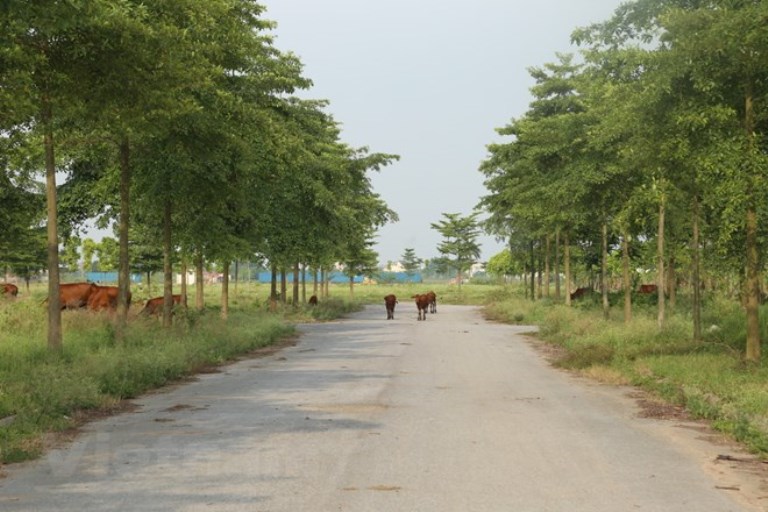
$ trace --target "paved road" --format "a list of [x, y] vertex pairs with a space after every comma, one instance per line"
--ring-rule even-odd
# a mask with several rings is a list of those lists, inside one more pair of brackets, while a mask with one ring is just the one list
[[0, 484], [0, 511], [98, 511], [429, 512], [615, 512], [620, 511], [711, 512], [755, 510], [733, 500], [733, 491], [721, 490], [690, 453], [656, 432], [653, 420], [638, 419], [631, 401], [622, 392], [592, 384], [550, 368], [520, 335], [524, 329], [484, 322], [476, 308], [444, 305], [424, 322], [416, 322], [415, 306], [400, 303], [395, 320], [387, 322], [383, 306], [369, 308], [345, 321], [303, 326], [300, 344], [268, 357], [242, 361], [196, 381], [138, 400], [139, 410], [90, 424], [76, 442], [33, 463], [12, 466]]

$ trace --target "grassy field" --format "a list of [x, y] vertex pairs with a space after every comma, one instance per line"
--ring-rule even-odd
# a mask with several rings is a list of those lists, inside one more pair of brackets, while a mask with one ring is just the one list
[[[110, 411], [126, 400], [214, 365], [221, 364], [291, 336], [294, 323], [329, 320], [360, 308], [364, 304], [379, 304], [384, 315], [383, 297], [391, 292], [399, 296], [398, 314], [417, 313], [410, 296], [434, 289], [440, 304], [484, 304], [486, 317], [496, 321], [539, 326], [541, 339], [561, 347], [564, 355], [557, 364], [608, 383], [639, 385], [667, 401], [685, 406], [694, 416], [711, 420], [714, 426], [763, 456], [768, 456], [768, 368], [764, 365], [745, 365], [741, 356], [744, 345], [744, 315], [738, 305], [727, 301], [709, 301], [704, 312], [706, 338], [700, 343], [691, 342], [691, 320], [685, 313], [684, 297], [662, 331], [656, 327], [655, 306], [643, 297], [635, 307], [633, 323], [625, 326], [619, 307], [613, 308], [610, 320], [604, 320], [598, 302], [582, 301], [569, 308], [549, 300], [530, 302], [517, 289], [486, 285], [451, 286], [444, 284], [400, 285], [355, 285], [353, 298], [347, 285], [332, 285], [330, 298], [320, 300], [318, 307], [278, 305], [277, 311], [269, 312], [269, 286], [243, 282], [230, 287], [230, 317], [226, 322], [220, 319], [218, 302], [221, 290], [218, 286], [206, 287], [206, 310], [178, 312], [174, 326], [164, 330], [156, 319], [138, 316], [141, 300], [161, 294], [160, 288], [147, 291], [135, 286], [126, 342], [116, 343], [110, 315], [78, 311], [64, 311], [64, 351], [57, 355], [46, 350], [46, 309], [40, 304], [46, 292], [42, 286], [22, 292], [18, 300], [0, 300], [0, 462], [18, 461], [37, 456], [45, 449], [48, 434], [77, 426], [83, 416]], [[762, 335], [768, 339], [768, 321]]]

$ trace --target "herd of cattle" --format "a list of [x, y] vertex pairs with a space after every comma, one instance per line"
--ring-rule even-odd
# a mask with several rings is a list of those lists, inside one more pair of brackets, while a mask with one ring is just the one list
[[[437, 312], [437, 302], [435, 292], [431, 291], [424, 294], [417, 294], [410, 297], [415, 300], [418, 312], [417, 320], [426, 320], [427, 311], [428, 312], [433, 314]], [[395, 305], [399, 303], [395, 295], [394, 294], [390, 294], [384, 297], [386, 311], [387, 313], [387, 320], [394, 319], [394, 315]]]
[[[118, 298], [118, 286], [101, 286], [94, 283], [82, 282], [80, 283], [68, 283], [59, 285], [59, 297], [61, 309], [76, 309], [85, 308], [92, 311], [100, 311], [105, 310], [113, 312], [117, 310]], [[147, 300], [140, 314], [157, 315], [161, 313], [164, 299], [162, 296]], [[3, 295], [13, 297], [18, 296], [18, 287], [10, 282], [3, 285]], [[181, 295], [173, 295], [173, 305], [181, 304]], [[129, 290], [128, 295], [128, 304], [130, 307], [132, 295]], [[47, 302], [47, 297], [43, 302]]]

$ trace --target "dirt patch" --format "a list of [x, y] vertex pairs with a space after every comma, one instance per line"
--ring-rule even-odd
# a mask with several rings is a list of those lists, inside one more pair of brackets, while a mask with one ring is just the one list
[[635, 399], [640, 409], [637, 417], [665, 420], [672, 420], [691, 421], [691, 416], [685, 408], [681, 406], [665, 402], [654, 398], [647, 393], [638, 390], [629, 393], [630, 398]]
[[566, 358], [568, 354], [567, 350], [561, 346], [545, 342], [535, 337], [535, 333], [531, 333], [522, 335], [521, 336], [532, 346], [553, 366], [557, 366], [557, 363]]
[[315, 405], [299, 405], [298, 407], [305, 410], [322, 413], [361, 414], [375, 413], [381, 411], [389, 409], [391, 407], [387, 404], [365, 403], [353, 403], [349, 404], [333, 404], [325, 405], [321, 404]]
[[297, 334], [295, 335], [289, 336], [275, 343], [268, 346], [256, 349], [246, 354], [239, 359], [245, 359], [265, 357], [272, 355], [286, 348], [296, 346], [301, 336]]
[[72, 442], [82, 432], [82, 428], [87, 424], [91, 422], [101, 420], [118, 414], [135, 411], [140, 408], [135, 404], [127, 400], [123, 400], [102, 408], [77, 410], [72, 414], [71, 418], [72, 426], [64, 430], [45, 434], [42, 439], [42, 452], [44, 453], [50, 450], [63, 447], [63, 446]]

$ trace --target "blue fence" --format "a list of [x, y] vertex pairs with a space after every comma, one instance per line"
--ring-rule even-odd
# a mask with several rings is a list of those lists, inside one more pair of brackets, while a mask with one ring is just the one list
[[[86, 279], [88, 282], [101, 283], [118, 283], [118, 272], [86, 272]], [[141, 274], [131, 274], [130, 279], [131, 283], [142, 283], [142, 278]]]

